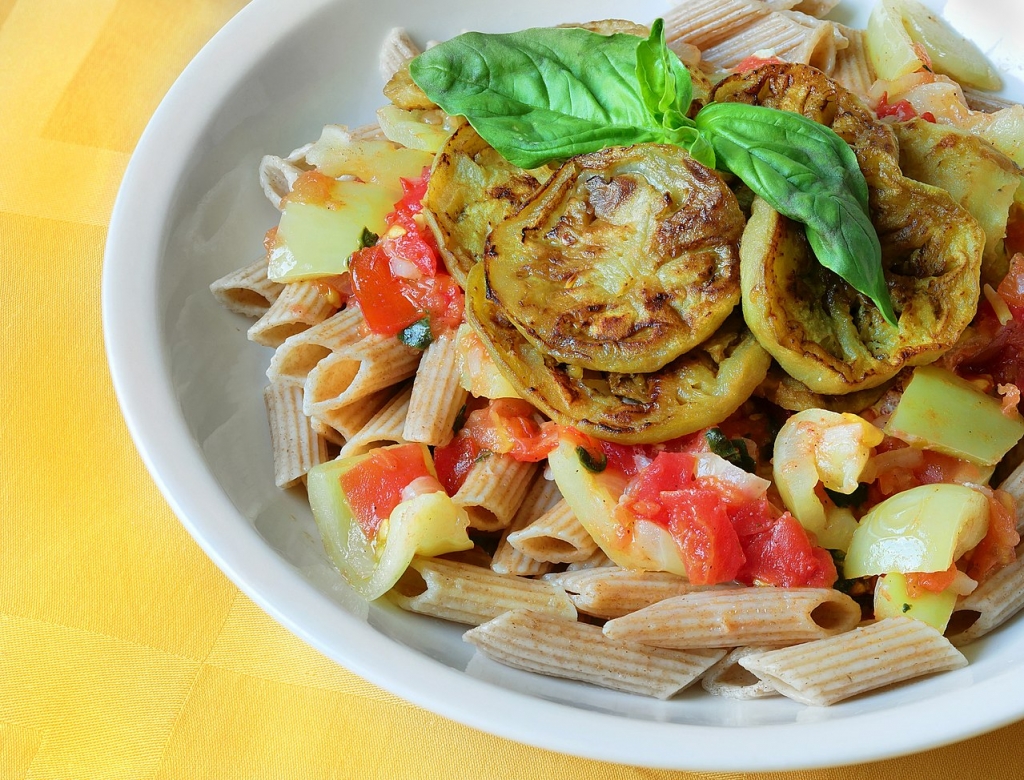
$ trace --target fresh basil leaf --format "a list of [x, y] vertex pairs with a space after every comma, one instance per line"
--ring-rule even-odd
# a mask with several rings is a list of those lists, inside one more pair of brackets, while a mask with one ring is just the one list
[[676, 55], [668, 49], [665, 40], [663, 20], [659, 18], [652, 24], [650, 37], [639, 44], [636, 54], [636, 76], [642, 99], [657, 120], [667, 129], [673, 130], [693, 124], [686, 116], [692, 97], [692, 80], [689, 72]]
[[379, 239], [379, 236], [367, 227], [364, 227], [360, 238], [360, 249], [375, 246]]
[[428, 316], [411, 324], [399, 332], [397, 338], [404, 344], [415, 349], [424, 350], [432, 343], [433, 338], [430, 326], [430, 318]]
[[753, 473], [757, 470], [755, 463], [742, 439], [729, 439], [720, 428], [712, 428], [705, 432], [705, 438], [712, 452], [747, 472]]
[[578, 28], [538, 28], [507, 34], [465, 33], [426, 51], [410, 63], [410, 74], [418, 86], [448, 114], [464, 115], [481, 136], [510, 162], [524, 168], [534, 168], [549, 162], [613, 146], [651, 142], [693, 147], [707, 160], [708, 149], [685, 116], [690, 101], [688, 71], [664, 45], [663, 27], [656, 25], [649, 40], [626, 34], [601, 35]]
[[588, 449], [581, 445], [576, 447], [576, 454], [582, 466], [588, 471], [595, 473], [601, 473], [607, 468], [607, 457], [604, 453], [600, 453], [596, 456], [591, 453]]
[[881, 247], [868, 213], [868, 187], [852, 150], [833, 130], [795, 113], [740, 103], [712, 103], [700, 110], [695, 125], [715, 150], [716, 159], [782, 215], [804, 224], [808, 240], [819, 262], [871, 299], [889, 324], [898, 325], [881, 266]]

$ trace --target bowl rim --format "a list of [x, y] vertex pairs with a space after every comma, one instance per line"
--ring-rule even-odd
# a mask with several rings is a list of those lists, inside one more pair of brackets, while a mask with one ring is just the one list
[[[110, 219], [102, 276], [102, 330], [114, 389], [132, 439], [160, 492], [197, 544], [240, 590], [291, 632], [352, 672], [408, 701], [466, 725], [533, 746], [592, 759], [653, 768], [719, 771], [755, 771], [809, 769], [879, 760], [944, 745], [997, 728], [1024, 716], [1024, 668], [1011, 668], [984, 681], [896, 707], [900, 727], [880, 730], [875, 711], [809, 722], [727, 727], [637, 720], [571, 706], [514, 691], [467, 675], [385, 636], [317, 590], [256, 534], [205, 466], [200, 446], [191, 436], [171, 384], [167, 346], [159, 321], [158, 270], [169, 240], [169, 215], [190, 154], [199, 144], [210, 119], [271, 46], [332, 5], [349, 6], [366, 0], [252, 0], [204, 46], [167, 92], [139, 140], [126, 169]], [[859, 732], [872, 734], [869, 740], [840, 739]], [[273, 593], [264, 592], [261, 583], [274, 581]]]

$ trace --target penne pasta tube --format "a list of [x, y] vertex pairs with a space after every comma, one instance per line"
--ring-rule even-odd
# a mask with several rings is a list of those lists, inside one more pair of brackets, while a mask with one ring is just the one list
[[544, 579], [565, 589], [578, 611], [598, 618], [613, 619], [637, 611], [665, 599], [698, 591], [731, 587], [694, 585], [683, 577], [667, 572], [642, 571], [620, 568], [614, 565], [545, 575]]
[[583, 561], [571, 563], [566, 567], [566, 571], [580, 571], [606, 567], [611, 567], [616, 565], [599, 547], [591, 557]]
[[773, 13], [759, 19], [733, 36], [703, 50], [703, 59], [721, 70], [730, 70], [755, 51], [769, 50], [783, 60], [815, 65], [827, 73], [834, 67], [835, 47], [832, 24], [822, 22], [810, 28], [797, 18], [780, 13]]
[[837, 50], [831, 77], [847, 89], [865, 99], [876, 78], [875, 72], [867, 53], [863, 31], [836, 25], [841, 33], [846, 37], [848, 44], [846, 48]]
[[379, 58], [379, 69], [384, 82], [388, 82], [405, 63], [421, 53], [419, 48], [413, 41], [404, 28], [394, 27], [387, 33], [381, 47]]
[[264, 396], [270, 427], [275, 468], [275, 485], [283, 488], [295, 486], [311, 468], [327, 460], [325, 440], [312, 430], [308, 419], [302, 411], [302, 386], [285, 383], [272, 383], [265, 388]]
[[501, 530], [509, 525], [522, 502], [537, 467], [535, 463], [520, 462], [508, 455], [490, 453], [479, 458], [470, 469], [462, 486], [453, 497], [455, 503], [465, 508], [470, 516], [470, 527], [485, 531]]
[[332, 316], [302, 332], [288, 338], [276, 349], [266, 374], [272, 381], [291, 380], [302, 384], [318, 363], [332, 353], [354, 344], [366, 335], [365, 320], [357, 307], [350, 307], [341, 310]]
[[779, 695], [777, 690], [770, 682], [761, 679], [738, 663], [741, 659], [773, 648], [757, 647], [736, 647], [709, 669], [701, 678], [701, 685], [709, 694], [744, 700]]
[[402, 436], [411, 393], [411, 387], [405, 387], [396, 394], [346, 441], [339, 454], [340, 458], [362, 454], [379, 446], [408, 443]]
[[829, 588], [744, 587], [724, 590], [708, 590], [675, 596], [606, 623], [603, 630], [611, 637], [669, 648], [730, 647], [745, 645], [789, 645], [823, 638], [851, 630], [861, 619], [861, 608], [851, 597]]
[[259, 167], [259, 180], [265, 195], [271, 204], [278, 210], [283, 210], [283, 200], [290, 192], [296, 180], [307, 168], [302, 167], [293, 161], [273, 155], [266, 155], [261, 160]]
[[791, 9], [811, 16], [820, 18], [825, 16], [830, 12], [839, 4], [839, 0], [801, 0]]
[[739, 663], [760, 678], [768, 681], [783, 695], [805, 704], [826, 706], [864, 692], [928, 674], [960, 668], [967, 664], [967, 659], [934, 628], [918, 620], [901, 616], [887, 618], [843, 634], [791, 647], [767, 651], [741, 658]]
[[359, 432], [377, 413], [392, 395], [391, 389], [387, 388], [338, 407], [322, 409], [321, 416], [311, 417], [336, 432], [338, 436], [346, 441]]
[[508, 541], [509, 534], [526, 527], [534, 520], [556, 504], [562, 499], [556, 483], [552, 480], [545, 479], [542, 473], [538, 473], [530, 485], [524, 498], [511, 523], [505, 530], [492, 558], [491, 567], [496, 573], [524, 576], [534, 576], [546, 573], [551, 569], [551, 564], [537, 560], [523, 553], [511, 545]]
[[[666, 41], [670, 46], [677, 41], [682, 41], [704, 51], [722, 43], [772, 13], [773, 5], [757, 0], [691, 0], [681, 2], [663, 16], [664, 20]], [[788, 8], [795, 4], [795, 0], [780, 6]], [[748, 49], [747, 54], [755, 50]]]
[[233, 272], [217, 280], [210, 285], [211, 292], [220, 303], [232, 312], [251, 317], [261, 317], [266, 313], [282, 291], [283, 285], [268, 279], [268, 259], [265, 255], [257, 261], [243, 268]]
[[454, 435], [454, 423], [468, 396], [467, 391], [460, 385], [460, 357], [455, 331], [446, 331], [433, 340], [423, 353], [416, 372], [403, 434], [405, 440], [435, 446], [441, 446], [448, 443]]
[[508, 542], [521, 552], [535, 559], [553, 563], [567, 563], [584, 561], [590, 558], [598, 548], [597, 544], [576, 517], [566, 502], [562, 500], [524, 528], [508, 535]]
[[1016, 559], [994, 573], [971, 593], [959, 599], [954, 608], [945, 632], [948, 639], [955, 646], [963, 646], [999, 627], [1024, 607], [1024, 543], [1016, 548]]
[[419, 351], [405, 345], [395, 338], [371, 333], [353, 344], [343, 348], [321, 360], [305, 379], [305, 410], [307, 415], [319, 417], [329, 423], [327, 412], [338, 409], [401, 382], [414, 374], [421, 355]]
[[1010, 495], [1013, 499], [1016, 510], [1018, 532], [1024, 531], [1024, 462], [1021, 462], [1003, 481], [999, 486], [999, 489], [1004, 491]]
[[725, 653], [721, 650], [699, 650], [683, 651], [652, 648], [634, 643], [612, 640], [605, 636], [598, 627], [524, 610], [508, 612], [464, 634], [464, 639], [474, 645], [487, 657], [506, 665], [546, 675], [581, 681], [616, 690], [666, 699], [695, 682], [703, 672]]
[[543, 581], [496, 574], [488, 568], [436, 558], [417, 557], [390, 593], [389, 598], [402, 609], [465, 624], [479, 625], [507, 611], [520, 608], [553, 614], [574, 621], [578, 615], [571, 601], [561, 589]]
[[335, 308], [321, 292], [315, 282], [307, 281], [286, 283], [279, 295], [264, 315], [249, 328], [247, 335], [250, 340], [265, 346], [277, 347], [290, 337], [305, 330], [329, 317], [335, 312]]

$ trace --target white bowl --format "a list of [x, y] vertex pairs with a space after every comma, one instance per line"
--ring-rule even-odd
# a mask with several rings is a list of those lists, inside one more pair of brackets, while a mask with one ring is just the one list
[[[204, 48], [172, 88], [149, 124], [129, 165], [111, 222], [103, 281], [104, 330], [115, 386], [132, 435], [162, 493], [199, 544], [238, 586], [291, 631], [356, 673], [415, 703], [477, 728], [549, 749], [593, 758], [653, 767], [722, 770], [796, 769], [885, 758], [961, 739], [1024, 717], [1024, 621], [1017, 621], [968, 649], [971, 666], [825, 709], [801, 707], [785, 699], [739, 702], [690, 693], [665, 703], [511, 670], [480, 658], [461, 639], [462, 628], [358, 600], [327, 561], [303, 494], [275, 489], [262, 393], [270, 351], [245, 341], [246, 321], [221, 309], [208, 292], [210, 282], [260, 256], [263, 231], [276, 224], [277, 214], [265, 201], [257, 180], [257, 164], [264, 153], [283, 154], [317, 136], [323, 123], [362, 124], [383, 101], [376, 61], [379, 43], [390, 26], [401, 23], [422, 41], [449, 36], [465, 28], [499, 31], [555, 22], [629, 15], [644, 22], [665, 11], [669, 3], [650, 0], [628, 4], [592, 0], [448, 3], [443, 0], [254, 0]], [[846, 19], [864, 23], [864, 3], [845, 1]], [[974, 4], [970, 18], [983, 36], [982, 8]], [[969, 3], [953, 0], [947, 10], [954, 19]], [[1004, 68], [1014, 64], [1001, 46], [996, 59]]]

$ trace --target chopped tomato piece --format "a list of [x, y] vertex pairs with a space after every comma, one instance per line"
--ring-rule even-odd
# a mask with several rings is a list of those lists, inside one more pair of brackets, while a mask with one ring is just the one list
[[980, 583], [985, 580], [998, 569], [1015, 560], [1015, 549], [1021, 540], [1016, 528], [1016, 515], [1013, 498], [1004, 491], [996, 490], [989, 499], [990, 509], [988, 531], [982, 541], [971, 551], [963, 557], [968, 561], [967, 575]]
[[746, 564], [737, 576], [741, 582], [786, 587], [831, 587], [836, 581], [838, 576], [832, 556], [827, 550], [812, 545], [805, 528], [787, 511], [765, 530], [741, 540], [746, 558]]
[[457, 436], [448, 444], [434, 448], [434, 462], [438, 475], [439, 480], [444, 487], [449, 496], [454, 496], [462, 486], [470, 470], [480, 455], [481, 448], [477, 441], [471, 436]]
[[428, 316], [434, 333], [458, 326], [462, 319], [464, 300], [463, 291], [450, 276], [440, 271], [438, 252], [432, 234], [424, 226], [420, 213], [429, 172], [425, 170], [422, 178], [414, 180], [401, 179], [405, 194], [395, 205], [395, 210], [386, 219], [389, 229], [377, 244], [354, 253], [350, 265], [353, 294], [360, 307], [371, 331], [385, 335], [393, 335]]
[[[916, 110], [910, 102], [906, 100], [900, 100], [890, 104], [888, 101], [888, 93], [884, 91], [876, 109], [876, 114], [880, 120], [887, 117], [894, 117], [901, 122], [905, 122], [917, 117], [918, 115]], [[934, 121], [934, 116], [930, 121]]]
[[734, 580], [747, 561], [738, 536], [719, 493], [706, 487], [695, 486], [676, 491], [661, 492], [660, 501], [668, 515], [668, 529], [678, 543], [688, 579], [695, 584], [714, 584]]
[[[1009, 307], [1024, 311], [1024, 254], [1017, 252], [1011, 259], [1008, 272], [998, 286], [997, 291]], [[1010, 225], [1014, 225], [1014, 230], [1017, 234], [1013, 240], [1019, 240], [1022, 247], [1024, 247], [1024, 220], [1008, 224], [1006, 243], [1010, 244]]]
[[908, 595], [912, 598], [918, 598], [926, 592], [939, 593], [947, 589], [956, 578], [958, 572], [955, 562], [947, 570], [939, 572], [909, 573], [905, 575]]
[[388, 518], [401, 501], [403, 490], [420, 477], [433, 477], [426, 464], [421, 445], [410, 444], [405, 446], [377, 449], [365, 459], [344, 473], [340, 478], [341, 486], [353, 515], [368, 539], [374, 538], [381, 523]]
[[755, 55], [751, 55], [740, 61], [732, 70], [736, 73], [744, 73], [750, 71], [767, 64], [783, 64], [783, 60], [775, 56], [765, 57], [760, 57]]

